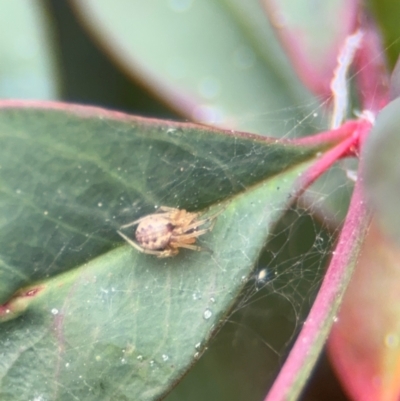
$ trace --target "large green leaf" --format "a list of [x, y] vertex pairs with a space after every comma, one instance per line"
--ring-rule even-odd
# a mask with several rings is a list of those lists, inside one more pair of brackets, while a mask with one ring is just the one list
[[57, 88], [56, 77], [56, 69], [47, 32], [51, 28], [46, 25], [45, 16], [38, 1], [24, 0], [10, 3], [0, 2], [0, 23], [2, 30], [0, 37], [0, 98], [32, 98], [51, 99], [55, 97]]
[[378, 220], [382, 225], [383, 231], [387, 234], [399, 244], [400, 242], [400, 219], [398, 211], [398, 201], [400, 194], [400, 165], [398, 154], [400, 147], [399, 127], [400, 119], [399, 113], [400, 107], [400, 99], [398, 97], [380, 112], [365, 147], [364, 155], [366, 159], [364, 175], [366, 183], [366, 192], [376, 211]]
[[[0, 269], [2, 298], [0, 346], [3, 354], [0, 370], [2, 400], [27, 400], [33, 397], [62, 400], [153, 400], [166, 393], [196, 360], [238, 296], [253, 268], [273, 224], [287, 205], [293, 182], [321, 149], [300, 147], [246, 134], [220, 131], [193, 125], [142, 119], [95, 109], [72, 106], [19, 106], [5, 103], [0, 110], [0, 132], [3, 140], [0, 155], [2, 196], [0, 203], [2, 256]], [[119, 226], [153, 211], [160, 204], [211, 213], [223, 209], [212, 231], [198, 242], [207, 250], [203, 252], [184, 250], [175, 258], [161, 259], [140, 253], [125, 243], [116, 233]]]
[[[331, 0], [327, 2], [322, 2], [317, 5], [313, 2], [308, 0], [262, 0], [270, 19], [274, 22], [276, 32], [279, 36], [295, 70], [304, 83], [315, 94], [325, 99], [331, 96], [330, 84], [338, 61], [338, 54], [345, 41], [347, 35], [351, 34], [355, 26], [359, 5], [356, 0]], [[319, 18], [314, 18], [317, 13]], [[340, 25], [336, 22], [340, 20]]]
[[137, 0], [122, 0], [115, 2], [104, 0], [74, 0], [73, 3], [84, 25], [88, 27], [101, 47], [129, 74], [140, 77], [151, 90], [193, 120], [230, 128], [262, 133], [272, 136], [298, 135], [310, 128], [304, 121], [310, 121], [314, 128], [318, 123], [316, 117], [320, 104], [300, 83], [288, 62], [269, 23], [259, 0], [211, 0], [193, 1], [159, 0], [148, 2]]

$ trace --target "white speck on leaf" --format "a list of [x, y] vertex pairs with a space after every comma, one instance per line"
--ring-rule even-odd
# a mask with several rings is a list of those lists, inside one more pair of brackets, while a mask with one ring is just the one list
[[203, 317], [206, 321], [207, 320], [212, 316], [212, 311], [208, 308], [204, 311], [203, 316]]

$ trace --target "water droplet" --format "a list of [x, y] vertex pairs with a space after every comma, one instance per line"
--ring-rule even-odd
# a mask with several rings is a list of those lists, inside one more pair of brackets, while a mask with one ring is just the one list
[[141, 362], [142, 362], [144, 358], [143, 357], [142, 355], [138, 355], [136, 359]]
[[207, 320], [212, 316], [212, 311], [208, 308], [204, 311], [203, 316], [203, 317], [206, 321]]
[[193, 301], [194, 300], [200, 300], [202, 299], [202, 295], [199, 293], [196, 292], [192, 294]]
[[198, 352], [201, 348], [201, 343], [200, 342], [196, 344], [195, 343], [195, 348]]
[[162, 357], [163, 361], [165, 361], [165, 362], [169, 360], [169, 356], [165, 354], [163, 354]]
[[211, 301], [209, 302], [214, 304], [216, 301], [214, 297], [211, 297], [209, 301]]
[[44, 215], [48, 215], [48, 211], [46, 209], [43, 213]]
[[197, 352], [193, 355], [195, 359], [198, 359], [200, 357], [200, 353], [198, 352]]
[[71, 364], [67, 362], [65, 365], [65, 366], [67, 369], [70, 365]]
[[98, 204], [98, 207], [102, 207], [103, 205], [100, 201]]
[[264, 281], [267, 277], [267, 269], [263, 269], [259, 271], [257, 278], [258, 281]]
[[101, 356], [97, 355], [95, 358], [96, 361], [100, 361], [102, 359]]
[[347, 169], [346, 172], [346, 177], [350, 180], [354, 182], [358, 181], [357, 180], [357, 171]]
[[59, 313], [58, 309], [54, 308], [51, 310], [51, 312], [53, 315], [57, 315]]
[[154, 360], [150, 360], [149, 364], [150, 364], [151, 367], [154, 367], [155, 363], [155, 361]]
[[127, 362], [125, 358], [121, 358], [121, 362], [122, 364], [126, 364], [126, 362]]

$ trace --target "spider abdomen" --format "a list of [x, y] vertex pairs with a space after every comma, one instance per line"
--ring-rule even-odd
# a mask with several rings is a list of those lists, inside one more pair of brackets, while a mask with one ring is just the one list
[[[178, 209], [165, 206], [161, 206], [155, 213], [145, 216], [123, 226], [117, 232], [123, 238], [134, 248], [143, 253], [154, 255], [160, 258], [172, 257], [178, 254], [181, 247], [195, 251], [200, 251], [203, 249], [195, 243], [197, 238], [212, 230], [216, 217], [225, 209], [222, 209], [214, 214], [203, 218], [198, 218], [200, 214], [195, 212], [189, 212], [183, 209]], [[135, 236], [137, 241], [135, 242], [121, 231], [125, 229], [137, 225]]]
[[162, 250], [166, 248], [170, 242], [171, 236], [174, 228], [169, 219], [158, 216], [149, 216], [141, 222], [140, 222], [137, 228], [135, 235], [136, 239], [141, 246], [146, 249], [153, 250]]

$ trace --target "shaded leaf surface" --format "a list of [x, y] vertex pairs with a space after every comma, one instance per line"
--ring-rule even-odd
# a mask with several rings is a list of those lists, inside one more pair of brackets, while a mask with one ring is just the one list
[[[78, 400], [152, 400], [167, 392], [197, 358], [244, 285], [267, 238], [270, 228], [286, 205], [293, 182], [320, 149], [299, 147], [239, 133], [225, 132], [194, 125], [141, 119], [95, 109], [73, 106], [17, 107], [4, 103], [0, 113], [0, 132], [2, 136], [0, 155], [2, 196], [0, 205], [2, 254], [1, 264], [2, 330], [0, 337], [3, 361], [0, 371], [2, 400], [29, 400], [34, 392], [43, 399]], [[162, 260], [139, 253], [124, 243], [115, 232], [119, 226], [153, 211], [161, 205], [213, 212], [225, 207], [212, 232], [202, 237], [200, 244], [210, 250], [203, 252], [182, 251], [177, 257]]]
[[379, 115], [366, 145], [364, 155], [366, 159], [365, 177], [367, 194], [377, 212], [377, 219], [383, 226], [383, 231], [387, 233], [399, 244], [400, 242], [400, 220], [398, 212], [398, 201], [400, 194], [400, 165], [398, 156], [398, 152], [400, 147], [399, 126], [400, 120], [399, 116], [400, 104], [400, 99], [396, 99], [383, 109]]

